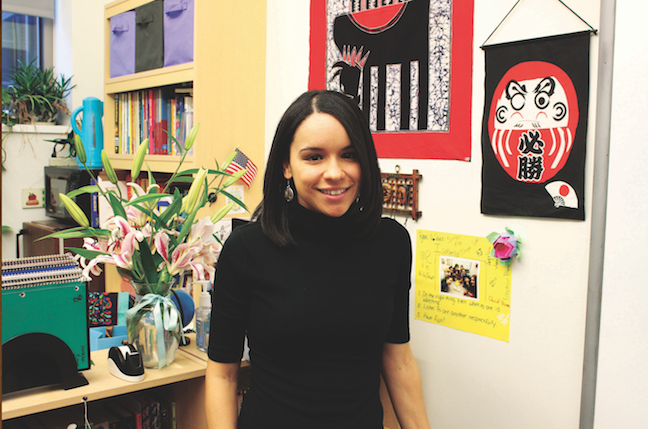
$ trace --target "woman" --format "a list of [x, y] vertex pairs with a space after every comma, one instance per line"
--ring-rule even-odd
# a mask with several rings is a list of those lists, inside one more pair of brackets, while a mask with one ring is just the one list
[[409, 346], [408, 304], [411, 266], [411, 243], [407, 231], [394, 220], [381, 219], [382, 191], [376, 153], [364, 115], [352, 101], [338, 92], [314, 91], [303, 94], [287, 109], [278, 126], [269, 157], [265, 176], [263, 201], [254, 214], [257, 221], [235, 229], [221, 252], [214, 288], [206, 389], [209, 428], [237, 428], [236, 377], [247, 333], [252, 367], [251, 385], [238, 418], [238, 428], [382, 428], [382, 410], [379, 397], [380, 372], [384, 378], [403, 429], [429, 427], [423, 401], [418, 367]]

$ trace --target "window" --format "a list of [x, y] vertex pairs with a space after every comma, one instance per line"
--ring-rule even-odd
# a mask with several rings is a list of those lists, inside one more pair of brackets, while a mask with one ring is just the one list
[[10, 76], [18, 60], [28, 63], [34, 60], [42, 68], [48, 68], [52, 66], [53, 60], [53, 29], [54, 7], [53, 0], [3, 0], [2, 5], [2, 87], [5, 88], [10, 83]]

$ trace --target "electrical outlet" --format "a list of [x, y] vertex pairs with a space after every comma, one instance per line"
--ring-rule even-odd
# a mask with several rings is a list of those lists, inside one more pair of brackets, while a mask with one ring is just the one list
[[30, 189], [23, 189], [21, 193], [22, 195], [21, 202], [22, 200], [22, 208], [26, 209], [33, 208], [41, 208], [45, 206], [44, 201], [44, 195], [45, 191], [44, 188], [32, 188]]

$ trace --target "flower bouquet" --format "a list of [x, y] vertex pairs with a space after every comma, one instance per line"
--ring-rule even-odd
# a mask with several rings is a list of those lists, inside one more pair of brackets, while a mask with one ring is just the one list
[[[48, 236], [59, 238], [84, 238], [83, 248], [67, 248], [76, 253], [87, 277], [101, 273], [100, 264], [114, 265], [121, 276], [129, 280], [136, 290], [138, 301], [126, 314], [129, 341], [135, 345], [142, 355], [144, 366], [162, 368], [172, 362], [182, 334], [180, 314], [169, 296], [174, 276], [191, 269], [195, 279], [206, 280], [206, 273], [213, 279], [214, 267], [221, 244], [215, 236], [215, 223], [226, 215], [237, 204], [244, 208], [245, 204], [224, 190], [246, 174], [246, 169], [232, 174], [225, 172], [235, 153], [214, 169], [199, 168], [180, 171], [181, 166], [196, 137], [200, 125], [196, 125], [190, 132], [183, 146], [173, 139], [181, 156], [178, 166], [162, 189], [148, 168], [149, 186], [145, 190], [135, 183], [127, 183], [133, 190], [130, 200], [122, 194], [118, 185], [115, 190], [107, 190], [96, 185], [86, 186], [66, 194], [59, 194], [61, 201], [72, 217], [80, 226], [55, 233]], [[96, 193], [109, 202], [114, 214], [98, 228], [90, 227], [87, 217], [73, 199], [84, 193]], [[219, 194], [224, 194], [232, 201], [209, 217], [196, 219], [198, 211]], [[131, 177], [135, 179], [139, 176], [148, 148], [148, 138], [140, 144], [133, 159]], [[118, 178], [105, 151], [101, 151], [105, 173], [111, 183], [117, 186]], [[79, 161], [86, 166], [86, 155], [77, 135], [75, 143]], [[177, 188], [170, 194], [173, 185], [190, 184], [188, 193], [183, 197]]]

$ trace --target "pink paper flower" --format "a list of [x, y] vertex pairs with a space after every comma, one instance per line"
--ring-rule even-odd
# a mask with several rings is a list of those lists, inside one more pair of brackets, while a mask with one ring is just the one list
[[510, 229], [506, 228], [506, 232], [501, 234], [494, 232], [488, 235], [487, 238], [492, 245], [491, 256], [499, 259], [502, 263], [507, 264], [515, 257], [519, 258], [519, 247], [520, 241], [515, 237], [514, 233]]

